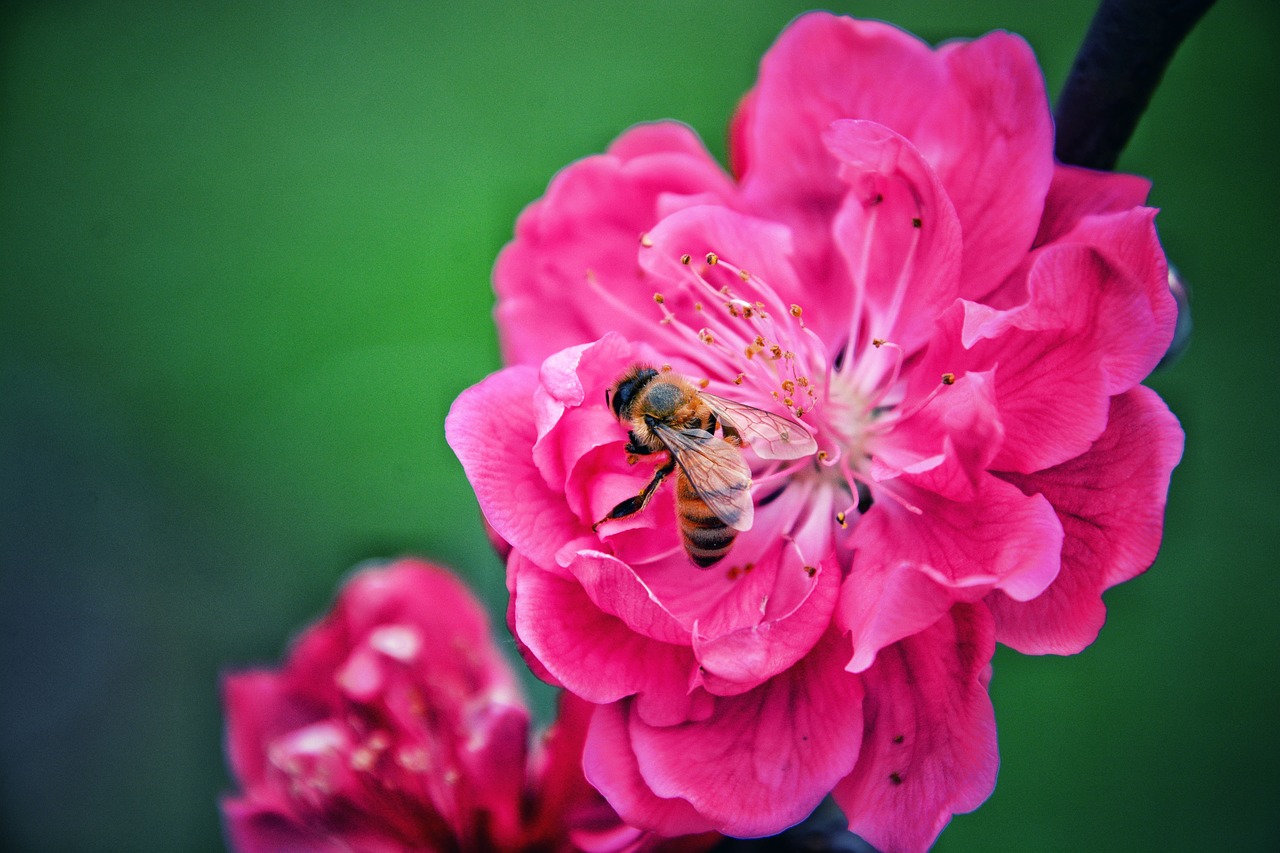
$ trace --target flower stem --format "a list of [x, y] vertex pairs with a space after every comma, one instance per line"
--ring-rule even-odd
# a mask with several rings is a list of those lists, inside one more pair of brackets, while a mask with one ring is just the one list
[[1215, 0], [1102, 0], [1076, 57], [1056, 108], [1056, 157], [1064, 163], [1105, 170], [1113, 168], [1151, 98], [1173, 53]]

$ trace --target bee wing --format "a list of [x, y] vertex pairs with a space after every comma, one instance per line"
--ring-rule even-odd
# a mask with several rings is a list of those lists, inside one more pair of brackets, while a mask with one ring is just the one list
[[753, 521], [754, 508], [750, 493], [751, 473], [739, 450], [722, 439], [703, 430], [693, 429], [678, 430], [663, 424], [658, 424], [653, 428], [658, 437], [672, 453], [697, 494], [720, 520], [733, 529], [743, 531], [750, 529]]
[[811, 455], [817, 451], [817, 444], [808, 429], [794, 421], [754, 407], [702, 392], [699, 396], [705, 401], [719, 419], [738, 430], [758, 456], [768, 459], [789, 460]]

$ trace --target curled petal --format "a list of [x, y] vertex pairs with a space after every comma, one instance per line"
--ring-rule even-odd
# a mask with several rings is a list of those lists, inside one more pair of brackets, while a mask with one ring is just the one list
[[689, 692], [695, 663], [690, 647], [656, 641], [635, 632], [620, 619], [597, 609], [579, 584], [543, 570], [516, 555], [507, 569], [515, 572], [514, 628], [526, 648], [558, 681], [575, 694], [596, 704], [606, 704], [636, 694], [639, 711], [656, 723], [668, 725], [699, 716], [704, 717], [710, 711], [709, 698], [701, 691]]
[[519, 366], [500, 371], [462, 393], [451, 408], [445, 422], [445, 437], [461, 462], [487, 520], [504, 540], [539, 564], [553, 567], [556, 554], [565, 541], [590, 531], [569, 511], [562, 492], [551, 487], [541, 474], [530, 451], [539, 436], [529, 407], [539, 382], [534, 368]]
[[833, 235], [846, 261], [853, 286], [862, 291], [875, 335], [891, 340], [909, 354], [921, 346], [933, 333], [933, 320], [957, 298], [962, 254], [961, 227], [954, 207], [930, 165], [908, 140], [885, 126], [868, 121], [838, 120], [823, 135], [832, 154], [839, 159], [841, 177], [851, 188], [834, 220]]
[[995, 588], [1020, 601], [1040, 595], [1059, 572], [1063, 530], [1049, 502], [1040, 495], [1030, 496], [988, 474], [982, 477], [975, 500], [957, 503], [920, 490], [903, 490], [903, 495], [922, 512], [918, 516], [890, 500], [878, 502], [860, 521], [854, 535], [854, 570], [843, 584], [839, 614], [841, 626], [853, 634], [854, 653], [848, 667], [857, 673], [866, 669], [882, 649], [933, 624], [957, 602], [976, 602]]
[[1093, 642], [1105, 619], [1101, 592], [1144, 571], [1155, 558], [1161, 538], [1165, 502], [1171, 471], [1182, 455], [1183, 435], [1176, 419], [1153, 392], [1141, 386], [1113, 399], [1107, 429], [1087, 453], [1060, 466], [1030, 475], [1007, 475], [1023, 492], [1043, 494], [1052, 503], [1065, 531], [1061, 573], [1044, 594], [1023, 603], [994, 592], [987, 600], [996, 618], [998, 640], [1026, 654], [1074, 654]]

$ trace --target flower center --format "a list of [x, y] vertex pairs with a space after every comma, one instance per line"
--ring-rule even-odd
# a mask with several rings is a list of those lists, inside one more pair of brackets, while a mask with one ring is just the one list
[[665, 331], [655, 343], [686, 360], [698, 386], [741, 403], [777, 413], [781, 409], [808, 428], [819, 444], [816, 456], [796, 461], [757, 460], [752, 471], [757, 500], [794, 484], [835, 490], [836, 522], [845, 527], [878, 498], [893, 499], [912, 512], [920, 512], [897, 493], [895, 482], [872, 479], [872, 460], [882, 439], [900, 422], [922, 408], [956, 378], [948, 373], [924, 400], [906, 402], [904, 367], [908, 355], [895, 342], [874, 336], [867, 327], [868, 315], [855, 304], [848, 334], [839, 344], [829, 346], [803, 321], [803, 307], [785, 302], [765, 279], [712, 252], [696, 259], [686, 253], [663, 270], [667, 291], [654, 293]]

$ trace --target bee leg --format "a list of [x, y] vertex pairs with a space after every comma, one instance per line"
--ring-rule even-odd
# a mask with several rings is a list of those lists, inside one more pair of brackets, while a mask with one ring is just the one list
[[673, 455], [665, 464], [655, 470], [653, 478], [638, 495], [623, 501], [613, 508], [608, 515], [593, 525], [593, 531], [606, 521], [621, 519], [639, 512], [645, 508], [655, 492], [665, 478], [675, 469], [677, 462]]
[[628, 454], [640, 456], [641, 455], [647, 455], [658, 452], [638, 440], [633, 430], [628, 433], [629, 439], [624, 449]]
[[737, 429], [721, 419], [720, 423], [725, 442], [737, 447], [741, 447], [743, 443], [741, 435]]

